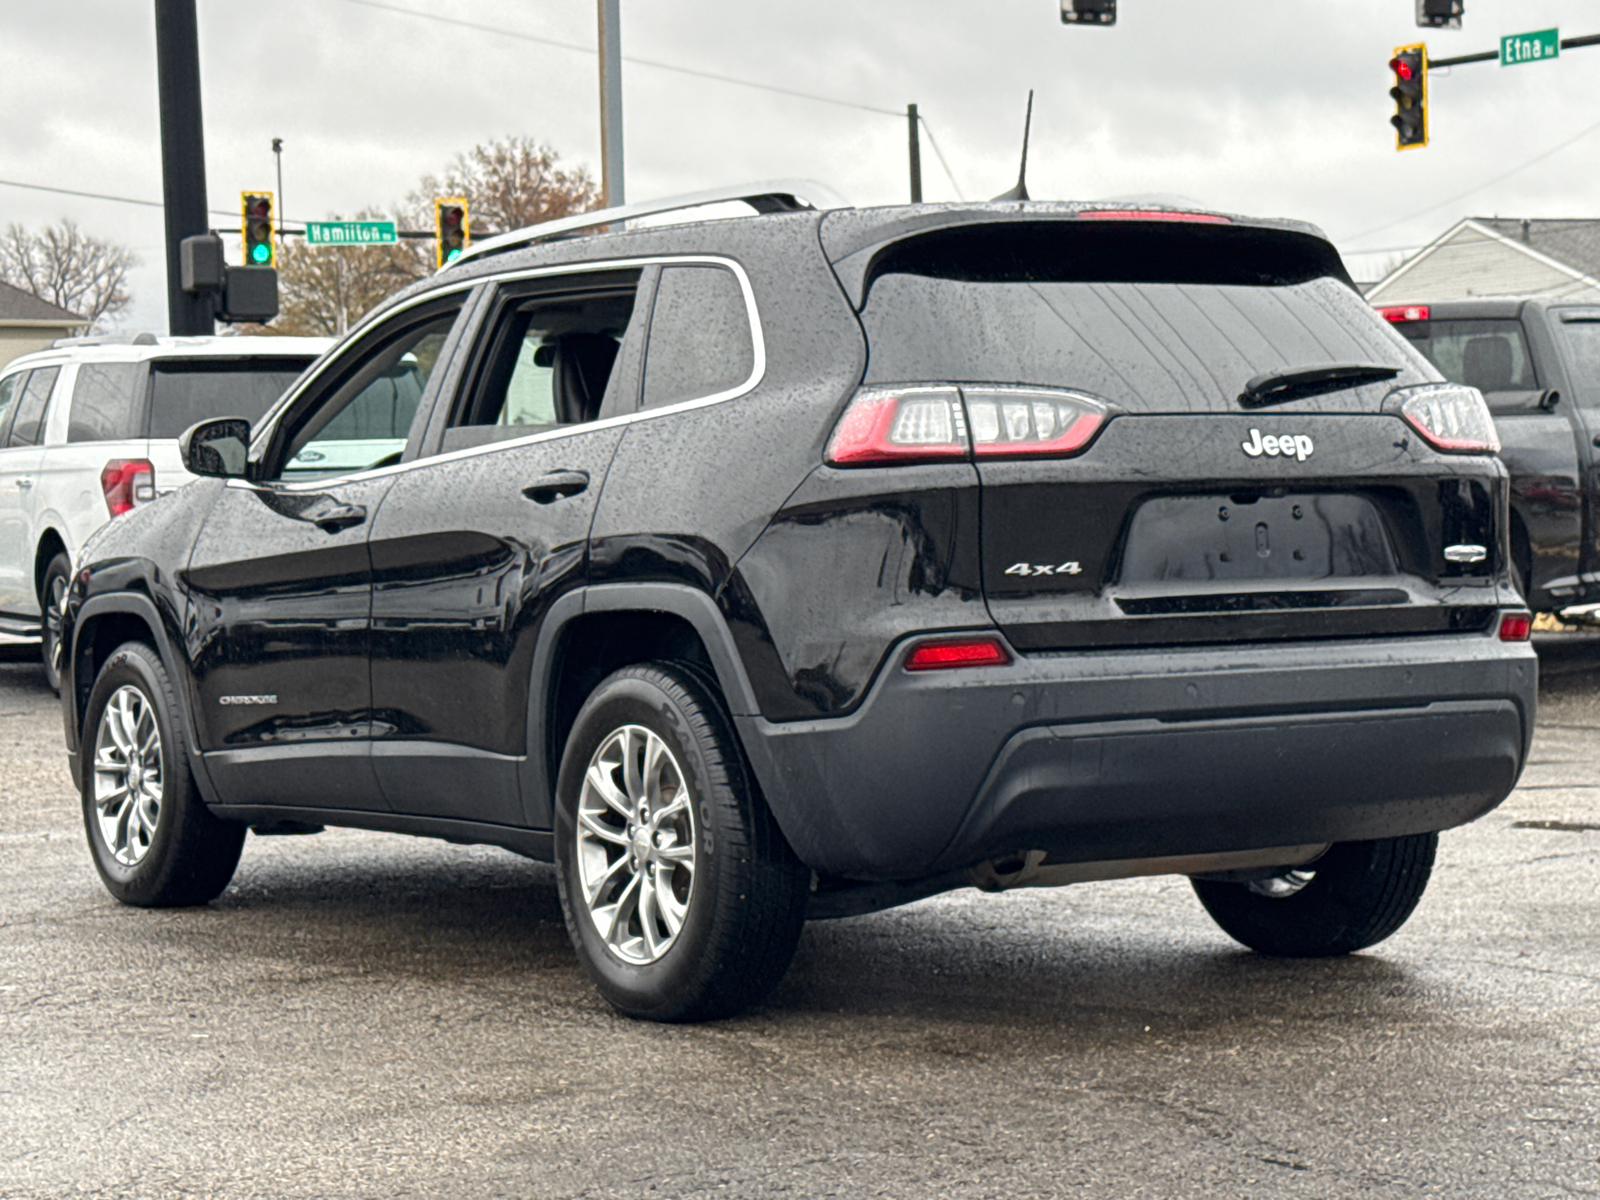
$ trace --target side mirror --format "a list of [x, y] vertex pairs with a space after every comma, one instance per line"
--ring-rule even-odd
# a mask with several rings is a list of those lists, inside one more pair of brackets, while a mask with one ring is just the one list
[[1546, 389], [1540, 398], [1539, 407], [1545, 411], [1553, 411], [1561, 399], [1560, 393], [1555, 389]]
[[179, 450], [185, 468], [193, 474], [205, 477], [233, 478], [245, 476], [251, 424], [243, 418], [217, 418], [198, 422], [183, 433], [179, 439]]

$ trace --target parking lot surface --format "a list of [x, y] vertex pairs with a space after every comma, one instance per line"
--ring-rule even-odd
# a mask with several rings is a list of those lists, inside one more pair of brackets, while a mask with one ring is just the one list
[[967, 890], [874, 916], [809, 926], [787, 980], [763, 1007], [733, 1021], [662, 1028], [615, 1017], [584, 979], [562, 926], [552, 870], [502, 851], [358, 832], [250, 840], [232, 887], [207, 909], [153, 912], [120, 907], [106, 895], [91, 867], [62, 752], [58, 706], [32, 663], [0, 664], [0, 1196], [886, 1196], [1566, 1197], [1600, 1193], [1600, 638], [1573, 633], [1543, 640], [1543, 707], [1532, 761], [1512, 799], [1484, 820], [1444, 835], [1433, 882], [1415, 917], [1393, 938], [1361, 956], [1318, 962], [1267, 961], [1233, 945], [1211, 924], [1183, 879], [1142, 880], [986, 896]]

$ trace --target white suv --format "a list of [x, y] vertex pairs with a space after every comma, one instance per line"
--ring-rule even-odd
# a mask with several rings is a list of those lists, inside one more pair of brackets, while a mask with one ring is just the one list
[[0, 366], [0, 633], [41, 639], [45, 668], [53, 686], [59, 684], [53, 660], [58, 607], [77, 549], [105, 521], [191, 481], [178, 456], [177, 437], [191, 424], [208, 417], [241, 416], [255, 423], [303, 370], [331, 343], [328, 339], [277, 337], [160, 337], [143, 333], [131, 339], [74, 339]]

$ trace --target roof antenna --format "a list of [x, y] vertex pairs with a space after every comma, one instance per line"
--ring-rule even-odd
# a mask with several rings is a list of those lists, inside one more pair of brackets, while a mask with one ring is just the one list
[[1032, 105], [1034, 92], [1030, 87], [1028, 96], [1021, 164], [1016, 185], [1008, 191], [994, 198], [994, 202], [1019, 201], [1027, 201], [1031, 199], [1027, 189], [1025, 180]]

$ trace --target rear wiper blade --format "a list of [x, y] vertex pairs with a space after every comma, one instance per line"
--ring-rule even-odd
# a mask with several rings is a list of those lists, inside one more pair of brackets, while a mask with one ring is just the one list
[[1238, 399], [1242, 408], [1258, 408], [1285, 402], [1293, 399], [1351, 388], [1366, 383], [1392, 379], [1400, 373], [1400, 368], [1371, 364], [1342, 363], [1286, 368], [1258, 375], [1248, 381]]

